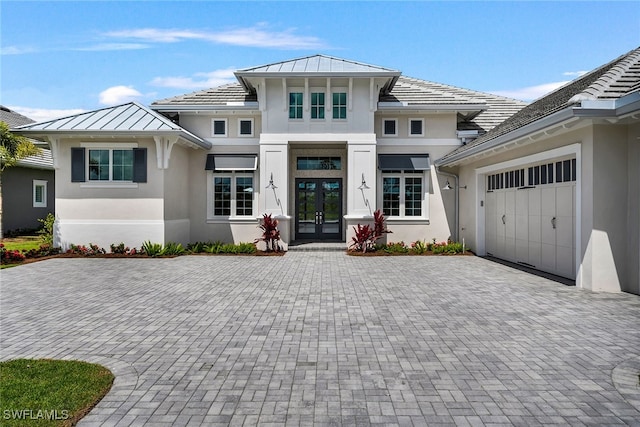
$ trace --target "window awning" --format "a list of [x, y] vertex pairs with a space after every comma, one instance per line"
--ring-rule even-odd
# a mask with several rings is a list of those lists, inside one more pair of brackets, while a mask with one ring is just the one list
[[205, 170], [224, 171], [249, 170], [257, 170], [257, 155], [253, 154], [241, 155], [215, 154], [208, 154], [206, 162]]
[[430, 170], [430, 160], [428, 154], [378, 154], [378, 169], [383, 171], [388, 170]]

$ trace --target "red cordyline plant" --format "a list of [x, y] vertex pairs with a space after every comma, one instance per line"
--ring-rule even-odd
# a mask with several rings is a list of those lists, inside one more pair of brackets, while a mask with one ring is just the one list
[[352, 243], [349, 247], [354, 249], [352, 250], [365, 252], [368, 250], [372, 249], [375, 242], [385, 234], [392, 233], [391, 231], [386, 228], [384, 215], [379, 209], [374, 212], [374, 222], [373, 227], [367, 224], [363, 226], [359, 224], [353, 227], [355, 235], [352, 239]]
[[264, 232], [260, 238], [255, 240], [256, 243], [260, 241], [266, 242], [266, 252], [279, 252], [281, 249], [279, 244], [280, 238], [280, 233], [277, 228], [279, 220], [272, 218], [271, 214], [263, 214], [262, 223], [258, 227]]

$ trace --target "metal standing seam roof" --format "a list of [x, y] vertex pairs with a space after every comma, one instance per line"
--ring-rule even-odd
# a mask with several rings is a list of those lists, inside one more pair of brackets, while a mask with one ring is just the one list
[[616, 99], [633, 92], [640, 91], [640, 47], [600, 67], [548, 94], [528, 105], [495, 127], [489, 132], [483, 135], [466, 145], [460, 147], [439, 159], [436, 163], [444, 165], [454, 156], [458, 159], [466, 151], [479, 146], [546, 117], [554, 113], [586, 100], [601, 99]]
[[65, 132], [74, 133], [107, 133], [120, 132], [153, 134], [154, 133], [177, 133], [183, 138], [204, 148], [210, 149], [210, 144], [161, 115], [135, 102], [101, 109], [49, 121], [16, 127], [14, 131], [32, 134], [61, 133]]
[[314, 55], [260, 66], [243, 69], [236, 71], [236, 75], [251, 74], [316, 74], [320, 75], [329, 74], [348, 74], [352, 73], [365, 74], [395, 74], [399, 75], [400, 71], [387, 68], [339, 58], [323, 55]]

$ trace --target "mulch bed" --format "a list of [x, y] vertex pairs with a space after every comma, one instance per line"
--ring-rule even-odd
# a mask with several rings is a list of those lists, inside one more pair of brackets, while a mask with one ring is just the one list
[[381, 251], [366, 252], [364, 253], [360, 251], [347, 251], [347, 255], [354, 256], [372, 257], [381, 256], [476, 256], [473, 252], [469, 251], [465, 251], [465, 253], [455, 253], [457, 254], [443, 253], [435, 254], [430, 251], [420, 254], [410, 252], [406, 253], [394, 252], [387, 252], [380, 250]]

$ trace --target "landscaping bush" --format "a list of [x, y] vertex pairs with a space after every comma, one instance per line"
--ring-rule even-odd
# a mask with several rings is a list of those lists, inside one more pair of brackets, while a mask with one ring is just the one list
[[393, 254], [404, 254], [409, 253], [409, 248], [407, 248], [404, 242], [395, 242], [397, 243], [390, 242], [385, 246], [384, 250], [386, 253]]
[[182, 244], [180, 243], [171, 242], [167, 242], [167, 243], [161, 251], [160, 255], [162, 255], [175, 256], [184, 254], [186, 251]]
[[105, 254], [106, 250], [94, 244], [90, 243], [89, 246], [71, 244], [69, 249], [65, 252], [68, 254], [74, 254], [84, 256], [92, 256]]
[[43, 219], [37, 219], [42, 224], [42, 228], [37, 232], [40, 236], [44, 244], [48, 245], [53, 246], [54, 227], [55, 217], [51, 212]]
[[280, 238], [280, 233], [277, 227], [278, 225], [278, 220], [273, 218], [272, 218], [271, 214], [263, 214], [263, 219], [261, 223], [258, 227], [263, 230], [263, 234], [260, 238], [256, 239], [255, 243], [261, 241], [265, 242], [267, 252], [278, 252], [282, 249], [279, 244]]
[[25, 260], [25, 255], [19, 251], [15, 250], [7, 250], [4, 245], [5, 244], [0, 243], [0, 262], [3, 264], [10, 264], [17, 263], [21, 262]]
[[143, 253], [149, 256], [154, 257], [161, 256], [163, 251], [163, 247], [162, 244], [156, 243], [152, 243], [149, 241], [145, 241], [142, 245], [141, 250]]
[[393, 233], [386, 228], [384, 216], [379, 209], [374, 212], [374, 222], [373, 226], [366, 224], [363, 226], [359, 224], [353, 227], [355, 234], [352, 238], [352, 242], [349, 248], [356, 251], [366, 252], [373, 250], [375, 246], [375, 242], [385, 234]]

